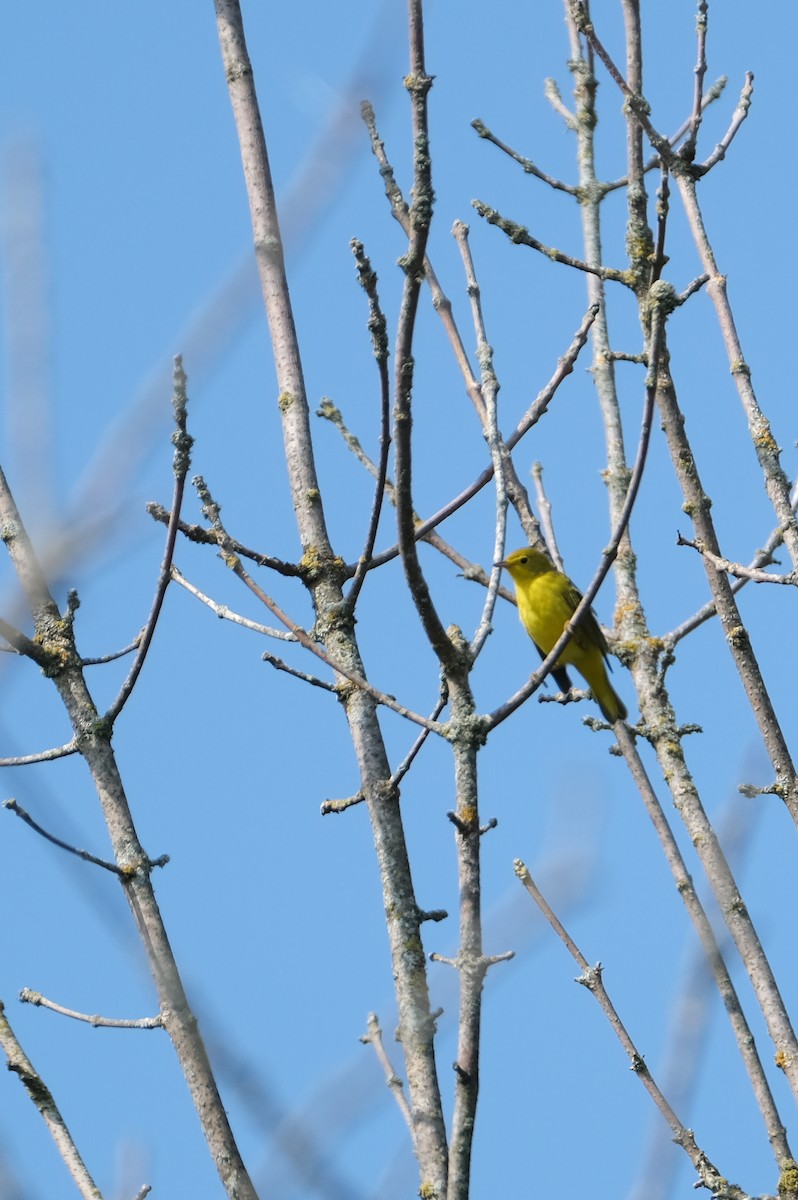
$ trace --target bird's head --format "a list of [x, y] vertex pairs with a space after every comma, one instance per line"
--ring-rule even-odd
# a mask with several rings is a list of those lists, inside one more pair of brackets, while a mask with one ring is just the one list
[[514, 551], [496, 565], [506, 568], [515, 581], [522, 581], [526, 579], [531, 579], [555, 569], [550, 560], [544, 553], [530, 547], [525, 547]]

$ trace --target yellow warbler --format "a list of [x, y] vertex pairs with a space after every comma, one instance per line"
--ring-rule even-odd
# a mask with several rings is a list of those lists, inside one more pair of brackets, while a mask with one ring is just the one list
[[[544, 656], [553, 649], [583, 596], [567, 576], [555, 569], [546, 555], [529, 546], [515, 551], [498, 564], [507, 569], [514, 583], [520, 619], [530, 637]], [[557, 661], [559, 665], [571, 665], [585, 678], [606, 720], [612, 724], [627, 717], [627, 709], [610, 684], [605, 665], [607, 645], [594, 614], [591, 609], [583, 616], [568, 645]]]

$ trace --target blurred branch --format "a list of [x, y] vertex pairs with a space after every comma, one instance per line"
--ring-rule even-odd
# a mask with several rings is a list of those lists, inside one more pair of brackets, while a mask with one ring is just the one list
[[35, 527], [48, 527], [53, 521], [58, 510], [54, 488], [56, 472], [52, 399], [52, 365], [51, 294], [46, 243], [45, 178], [40, 148], [33, 139], [19, 138], [5, 149], [5, 199], [2, 224], [3, 330], [5, 369], [5, 409], [8, 431], [8, 458], [15, 463], [17, 477], [23, 490], [21, 503]]

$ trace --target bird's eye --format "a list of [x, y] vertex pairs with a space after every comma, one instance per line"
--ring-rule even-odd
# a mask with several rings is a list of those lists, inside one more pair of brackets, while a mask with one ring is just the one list
[[528, 563], [528, 556], [524, 555], [521, 559], [521, 562], [524, 564]]

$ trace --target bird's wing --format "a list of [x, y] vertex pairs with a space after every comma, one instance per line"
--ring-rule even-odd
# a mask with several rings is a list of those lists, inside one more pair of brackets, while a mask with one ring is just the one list
[[[573, 639], [580, 648], [585, 649], [598, 645], [604, 658], [608, 660], [608, 648], [594, 611], [591, 607], [583, 616], [573, 635]], [[571, 584], [567, 591], [563, 593], [563, 598], [571, 613], [575, 612], [583, 597], [575, 585]]]

